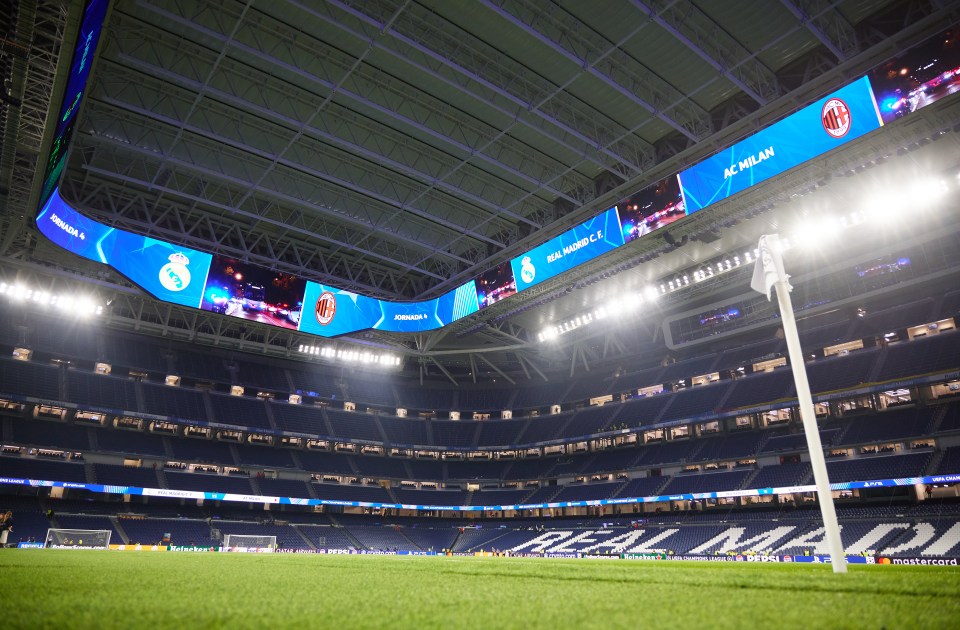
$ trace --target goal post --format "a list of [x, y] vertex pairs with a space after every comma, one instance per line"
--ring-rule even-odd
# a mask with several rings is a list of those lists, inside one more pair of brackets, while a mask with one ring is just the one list
[[109, 549], [112, 530], [65, 529], [57, 528], [49, 528], [45, 540], [47, 548], [94, 549]]
[[274, 535], [251, 535], [225, 534], [223, 540], [223, 551], [230, 551], [263, 552], [272, 552], [276, 550], [277, 546], [277, 537]]

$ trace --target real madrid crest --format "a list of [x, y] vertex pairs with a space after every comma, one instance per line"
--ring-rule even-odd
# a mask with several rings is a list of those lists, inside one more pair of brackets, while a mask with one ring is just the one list
[[169, 262], [162, 267], [159, 272], [159, 280], [161, 285], [166, 289], [170, 291], [177, 292], [184, 290], [189, 284], [191, 280], [191, 275], [187, 267], [189, 263], [189, 258], [181, 252], [176, 252], [168, 257]]
[[531, 262], [531, 258], [528, 256], [524, 256], [521, 261], [521, 279], [528, 284], [534, 281], [536, 269]]

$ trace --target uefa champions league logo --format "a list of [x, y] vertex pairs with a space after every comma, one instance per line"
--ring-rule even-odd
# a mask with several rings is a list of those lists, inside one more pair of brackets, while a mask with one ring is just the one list
[[187, 288], [191, 280], [191, 275], [187, 267], [189, 263], [189, 258], [180, 252], [169, 255], [169, 262], [162, 267], [159, 272], [159, 280], [161, 285], [169, 291], [178, 292]]
[[529, 256], [524, 256], [521, 261], [521, 269], [520, 274], [523, 281], [528, 284], [532, 282], [535, 278], [536, 270]]

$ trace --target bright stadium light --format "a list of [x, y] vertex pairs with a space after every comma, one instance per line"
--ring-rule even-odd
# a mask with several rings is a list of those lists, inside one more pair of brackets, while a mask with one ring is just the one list
[[369, 350], [358, 351], [356, 350], [339, 348], [329, 345], [318, 346], [316, 345], [298, 344], [297, 351], [302, 354], [353, 363], [359, 363], [384, 367], [397, 367], [402, 365], [402, 359], [398, 356], [388, 353], [379, 353]]
[[0, 283], [0, 295], [6, 295], [8, 299], [15, 303], [22, 304], [29, 303], [43, 308], [48, 307], [54, 307], [58, 313], [78, 317], [88, 317], [94, 315], [99, 315], [103, 313], [103, 305], [99, 304], [94, 296], [79, 296], [67, 294], [58, 294], [52, 293], [45, 289], [34, 289], [21, 284], [12, 284]]

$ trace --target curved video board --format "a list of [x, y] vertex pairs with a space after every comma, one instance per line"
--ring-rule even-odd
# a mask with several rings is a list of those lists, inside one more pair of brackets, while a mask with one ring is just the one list
[[60, 196], [59, 190], [55, 189], [36, 219], [37, 228], [49, 239], [61, 247], [85, 258], [110, 266], [155, 297], [164, 301], [195, 308], [199, 307], [201, 298], [212, 258], [211, 254], [179, 246], [146, 236], [131, 233], [104, 225], [73, 210]]
[[368, 329], [405, 333], [435, 330], [585, 263], [814, 158], [960, 90], [960, 48], [949, 45], [955, 34], [952, 28], [903, 53], [859, 79], [706, 160], [644, 188], [583, 223], [486, 272], [436, 299], [405, 303], [385, 301], [139, 235], [108, 227], [74, 210], [62, 199], [57, 187], [101, 33], [109, 0], [87, 0], [43, 183], [40, 211], [35, 220], [40, 231], [57, 245], [80, 256], [109, 265], [160, 300], [325, 337], [332, 337]]

